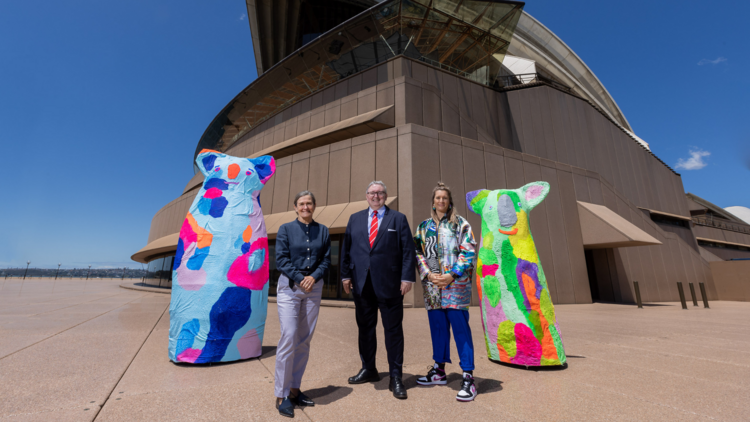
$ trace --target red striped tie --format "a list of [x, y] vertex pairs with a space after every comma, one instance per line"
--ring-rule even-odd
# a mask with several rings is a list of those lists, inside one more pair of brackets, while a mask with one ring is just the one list
[[370, 227], [369, 238], [370, 245], [372, 249], [372, 247], [377, 235], [378, 229], [378, 213], [375, 211], [373, 215]]

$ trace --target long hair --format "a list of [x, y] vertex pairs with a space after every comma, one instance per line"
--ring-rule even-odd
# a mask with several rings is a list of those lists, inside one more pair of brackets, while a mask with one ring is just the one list
[[431, 213], [431, 217], [437, 224], [440, 220], [438, 217], [436, 209], [434, 207], [434, 202], [435, 196], [438, 191], [443, 191], [447, 193], [449, 198], [449, 208], [446, 215], [450, 223], [456, 225], [458, 224], [457, 213], [456, 213], [450, 188], [446, 186], [443, 182], [438, 182], [437, 186], [433, 190], [432, 194]]

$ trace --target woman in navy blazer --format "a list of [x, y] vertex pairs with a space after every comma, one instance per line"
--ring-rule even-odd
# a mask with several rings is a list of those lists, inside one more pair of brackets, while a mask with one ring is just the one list
[[294, 417], [294, 405], [303, 406], [314, 406], [314, 402], [300, 390], [302, 377], [305, 371], [309, 356], [310, 343], [316, 326], [323, 289], [323, 279], [329, 267], [331, 243], [327, 227], [316, 222], [312, 218], [315, 208], [315, 197], [310, 191], [302, 191], [294, 198], [294, 206], [298, 216], [294, 221], [281, 225], [278, 231], [276, 241], [276, 264], [281, 273], [277, 287], [277, 307], [279, 315], [281, 334], [276, 353], [275, 388], [276, 406], [282, 416]]

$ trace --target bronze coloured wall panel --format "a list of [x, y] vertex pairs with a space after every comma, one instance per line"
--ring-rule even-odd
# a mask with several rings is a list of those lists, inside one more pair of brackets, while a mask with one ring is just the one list
[[[554, 268], [554, 262], [550, 237], [550, 231], [548, 219], [548, 200], [542, 202], [530, 212], [529, 221], [533, 238], [535, 243], [548, 284], [551, 294], [553, 289], [557, 290]], [[540, 165], [532, 162], [523, 161], [525, 184], [543, 180]]]
[[[433, 188], [441, 180], [451, 189], [455, 198], [465, 198], [463, 154], [463, 150], [462, 146], [454, 143], [439, 141], [440, 159], [439, 163], [440, 171], [440, 179], [431, 180]], [[458, 213], [462, 215], [467, 216], [465, 200], [458, 201], [454, 199], [454, 205]], [[425, 206], [430, 206], [430, 201], [425, 201]], [[432, 188], [430, 188], [430, 197]]]
[[322, 153], [324, 154], [315, 155], [310, 158], [310, 163], [308, 188], [316, 197], [317, 206], [324, 206], [328, 204], [328, 192], [329, 152]]
[[[364, 136], [352, 139], [351, 162], [351, 181], [349, 197], [350, 202], [363, 200], [366, 199], [365, 192], [369, 183], [375, 180], [376, 154], [375, 134], [369, 134]], [[369, 142], [358, 145], [354, 145], [357, 139], [366, 138]]]
[[553, 267], [545, 269], [545, 274], [554, 273], [554, 286], [550, 284], [550, 293], [554, 303], [574, 303], [575, 299], [570, 260], [567, 241], [565, 220], [563, 214], [559, 185], [557, 177], [557, 170], [541, 165], [541, 179], [550, 183], [550, 191], [544, 202], [547, 204], [546, 212], [551, 248]]
[[562, 203], [563, 217], [565, 221], [571, 268], [575, 298], [575, 303], [591, 303], [591, 295], [584, 254], [582, 235], [580, 227], [580, 222], [578, 214], [578, 205], [575, 199], [575, 191], [573, 182], [572, 173], [562, 171], [558, 171], [558, 180], [560, 187], [560, 196]]
[[[274, 196], [271, 211], [274, 214], [288, 211], [290, 202], [289, 199], [291, 176], [291, 157], [287, 157], [276, 161], [277, 165], [276, 171], [272, 178], [276, 179]], [[279, 163], [284, 162], [284, 165]]]
[[[351, 158], [351, 140], [344, 141], [331, 145], [331, 149], [329, 167], [328, 190], [328, 204], [330, 205], [350, 202]], [[343, 145], [343, 149], [333, 149]]]
[[310, 166], [310, 159], [308, 158], [292, 162], [290, 189], [288, 211], [294, 210], [294, 206], [293, 201], [296, 194], [304, 190], [308, 190], [308, 182]]

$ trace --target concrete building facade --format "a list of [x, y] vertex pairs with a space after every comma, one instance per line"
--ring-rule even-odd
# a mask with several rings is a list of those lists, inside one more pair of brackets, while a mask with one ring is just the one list
[[[333, 267], [325, 282], [324, 298], [345, 299], [338, 277], [339, 244], [350, 214], [366, 208], [364, 192], [370, 180], [383, 180], [388, 186], [389, 206], [405, 214], [413, 228], [430, 214], [431, 189], [441, 180], [453, 189], [457, 211], [468, 219], [479, 236], [479, 217], [468, 211], [463, 196], [475, 189], [517, 188], [534, 180], [550, 182], [550, 195], [531, 214], [531, 226], [554, 303], [635, 302], [634, 282], [638, 282], [643, 301], [679, 301], [677, 283], [703, 283], [710, 301], [718, 298], [707, 254], [698, 246], [689, 203], [680, 176], [652, 153], [647, 143], [636, 136], [608, 93], [582, 61], [549, 30], [522, 11], [523, 3], [503, 2], [392, 1], [372, 5], [311, 41], [297, 33], [300, 44], [271, 45], [267, 38], [256, 37], [258, 29], [272, 33], [287, 15], [259, 15], [269, 4], [248, 1], [248, 12], [260, 77], [239, 94], [214, 118], [195, 151], [208, 147], [241, 157], [274, 156], [278, 170], [260, 194], [270, 240], [280, 225], [294, 219], [293, 195], [305, 189], [315, 193], [319, 204], [314, 217], [333, 233]], [[180, 227], [204, 179], [198, 172], [175, 199], [164, 206], [153, 218], [146, 246], [132, 256], [135, 261], [147, 262], [157, 278], [168, 278]], [[421, 286], [408, 295], [405, 306], [423, 307]], [[513, 73], [519, 59], [534, 63], [534, 73]], [[272, 262], [272, 286], [279, 275]]]

